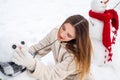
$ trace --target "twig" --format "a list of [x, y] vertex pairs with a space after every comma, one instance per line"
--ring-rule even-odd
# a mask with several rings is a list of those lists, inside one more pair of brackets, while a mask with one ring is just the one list
[[113, 8], [114, 9], [120, 4], [120, 0]]

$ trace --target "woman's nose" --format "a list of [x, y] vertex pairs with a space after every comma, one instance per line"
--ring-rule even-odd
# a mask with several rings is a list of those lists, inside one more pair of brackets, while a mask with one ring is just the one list
[[66, 37], [66, 33], [64, 31], [61, 33], [61, 36], [64, 40]]

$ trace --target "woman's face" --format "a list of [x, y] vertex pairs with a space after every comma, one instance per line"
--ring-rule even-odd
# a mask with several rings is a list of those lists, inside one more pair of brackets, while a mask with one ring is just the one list
[[70, 23], [66, 23], [64, 24], [60, 27], [60, 28], [58, 32], [58, 40], [61, 41], [69, 41], [73, 39], [75, 39], [75, 29]]

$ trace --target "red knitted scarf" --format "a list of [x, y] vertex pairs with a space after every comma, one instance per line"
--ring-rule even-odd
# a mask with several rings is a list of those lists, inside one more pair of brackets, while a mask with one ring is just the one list
[[[116, 37], [118, 28], [119, 28], [119, 24], [118, 15], [116, 11], [112, 9], [108, 9], [110, 10], [107, 10], [103, 13], [99, 13], [93, 12], [91, 9], [89, 12], [89, 16], [97, 19], [101, 21], [103, 21], [104, 25], [103, 27], [102, 38], [102, 42], [103, 44], [109, 52], [108, 57], [109, 55], [109, 57], [108, 61], [112, 61], [112, 44], [115, 44]], [[111, 26], [115, 28], [115, 29], [114, 33], [113, 31], [114, 35], [112, 39], [111, 38], [110, 32], [111, 34], [110, 29], [110, 23], [113, 25]]]

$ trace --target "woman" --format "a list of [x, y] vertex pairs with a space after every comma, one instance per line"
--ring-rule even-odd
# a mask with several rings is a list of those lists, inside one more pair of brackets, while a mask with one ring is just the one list
[[[64, 23], [61, 25], [59, 29], [56, 28], [51, 31], [48, 35], [37, 44], [34, 45], [29, 48], [29, 53], [25, 48], [17, 50], [16, 50], [13, 58], [13, 62], [15, 62], [15, 63], [26, 67], [28, 71], [28, 73], [37, 79], [42, 80], [84, 80], [84, 79], [89, 72], [91, 60], [91, 54], [92, 48], [90, 39], [89, 34], [89, 26], [88, 22], [83, 16], [79, 15], [73, 15], [66, 19]], [[47, 66], [45, 65], [40, 61], [32, 57], [31, 55], [27, 56], [25, 55], [31, 53], [38, 54], [42, 57], [43, 56], [50, 52], [51, 51], [52, 51], [54, 56], [54, 59], [56, 64], [51, 66], [47, 65]]]

